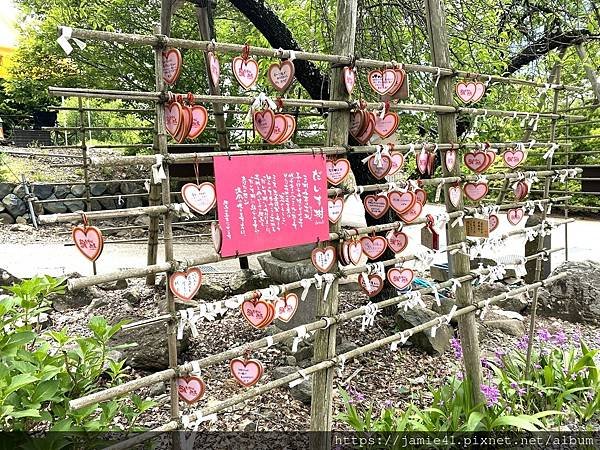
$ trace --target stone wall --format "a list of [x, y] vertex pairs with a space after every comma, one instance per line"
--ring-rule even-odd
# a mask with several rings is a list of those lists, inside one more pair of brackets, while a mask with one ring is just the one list
[[[34, 200], [61, 200], [56, 202], [42, 203], [34, 202], [35, 215], [73, 212], [85, 210], [85, 204], [83, 200], [75, 199], [85, 197], [85, 186], [81, 184], [67, 185], [57, 185], [41, 183], [29, 185]], [[118, 196], [114, 198], [92, 199], [91, 204], [91, 211], [139, 207], [148, 205], [148, 199], [147, 195], [132, 197], [118, 197], [119, 195], [136, 194], [148, 194], [143, 182], [122, 181], [124, 182], [95, 182], [90, 184], [90, 191], [91, 197], [111, 196]], [[31, 222], [25, 190], [22, 184], [6, 183], [1, 182], [0, 187], [0, 222], [6, 224]]]

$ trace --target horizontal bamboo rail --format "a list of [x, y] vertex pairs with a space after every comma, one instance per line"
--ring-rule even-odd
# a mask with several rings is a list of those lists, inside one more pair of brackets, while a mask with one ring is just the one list
[[[171, 38], [163, 35], [159, 36], [119, 33], [72, 28], [72, 37], [86, 40], [90, 39], [123, 44], [142, 45], [154, 47], [161, 46], [208, 51], [213, 50], [217, 52], [234, 53], [241, 53], [244, 49], [244, 45], [225, 43]], [[443, 76], [456, 76], [473, 78], [493, 82], [516, 84], [545, 88], [561, 89], [576, 92], [585, 92], [585, 88], [558, 84], [549, 84], [516, 78], [504, 77], [431, 66], [412, 64], [403, 64], [403, 68], [408, 72], [420, 72]], [[350, 64], [354, 62], [357, 67], [372, 67], [377, 68], [392, 67], [394, 63], [385, 61], [362, 58], [358, 59], [347, 55], [332, 55], [299, 51], [294, 51], [295, 59], [326, 62], [334, 64]], [[249, 55], [277, 58], [290, 58], [290, 50], [281, 51], [269, 48], [249, 47]], [[58, 27], [61, 34], [63, 27]]]
[[64, 127], [42, 127], [42, 130], [49, 131], [63, 132], [64, 131], [149, 131], [154, 130], [154, 127], [107, 127], [101, 126], [97, 127], [91, 126], [85, 126], [81, 127], [77, 126], [73, 126], [71, 127], [68, 126]]
[[[146, 215], [156, 215], [165, 214], [170, 206], [162, 205], [154, 206], [131, 208], [127, 208], [118, 210], [94, 211], [85, 212], [86, 217], [91, 220], [120, 218], [131, 217], [136, 217]], [[82, 213], [74, 213], [55, 214], [45, 215], [40, 215], [38, 218], [40, 224], [62, 223], [66, 223], [82, 219]]]

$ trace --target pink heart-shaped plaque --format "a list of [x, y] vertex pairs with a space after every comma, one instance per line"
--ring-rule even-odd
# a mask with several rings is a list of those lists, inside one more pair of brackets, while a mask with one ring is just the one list
[[210, 74], [213, 85], [218, 86], [220, 77], [220, 65], [219, 60], [216, 54], [212, 52], [208, 52], [207, 55], [209, 66]]
[[375, 129], [375, 120], [372, 113], [367, 113], [369, 114], [367, 119], [368, 123], [360, 135], [355, 136], [355, 139], [360, 143], [365, 144], [369, 141], [373, 134]]
[[483, 83], [479, 82], [475, 82], [475, 92], [471, 99], [471, 103], [475, 103], [480, 100], [483, 96], [485, 92], [485, 86]]
[[361, 257], [363, 253], [363, 249], [361, 244], [360, 241], [353, 241], [348, 244], [348, 257], [351, 263], [355, 265], [358, 265], [360, 261]]
[[217, 253], [219, 253], [221, 249], [222, 241], [222, 235], [220, 227], [218, 223], [219, 222], [213, 221], [211, 224], [211, 236], [214, 248]]
[[475, 83], [471, 82], [466, 83], [464, 82], [459, 82], [456, 86], [456, 93], [460, 100], [466, 103], [471, 101], [475, 95], [476, 91], [476, 87]]
[[339, 197], [334, 199], [328, 199], [328, 207], [329, 221], [335, 224], [340, 220], [344, 207], [344, 203], [343, 198]]
[[346, 159], [339, 159], [335, 160], [327, 160], [326, 165], [327, 179], [329, 183], [333, 185], [337, 185], [341, 183], [348, 175], [350, 171], [350, 162]]
[[345, 87], [349, 95], [351, 95], [356, 83], [356, 72], [354, 68], [352, 67], [347, 67], [349, 66], [343, 68], [343, 74], [342, 74]]
[[448, 188], [448, 191], [449, 199], [451, 203], [454, 207], [458, 207], [459, 204], [461, 199], [462, 191], [460, 185], [455, 185], [457, 186], [452, 186]]
[[456, 150], [447, 150], [445, 154], [445, 160], [446, 168], [450, 173], [454, 168], [455, 164], [457, 155]]
[[425, 190], [419, 188], [414, 191], [415, 197], [417, 202], [424, 206], [426, 204], [427, 200], [427, 194]]
[[163, 79], [167, 85], [173, 85], [177, 80], [180, 74], [181, 69], [182, 65], [182, 59], [180, 51], [174, 48], [163, 52], [162, 55], [162, 65]]
[[397, 73], [392, 69], [386, 69], [384, 70], [374, 70], [370, 71], [368, 77], [368, 81], [370, 85], [378, 94], [382, 95], [386, 93], [395, 85]]
[[232, 63], [232, 67], [233, 73], [235, 77], [239, 83], [244, 89], [248, 89], [256, 83], [258, 76], [259, 71], [257, 62], [251, 58], [244, 59], [243, 57], [238, 56], [233, 59]]
[[363, 273], [358, 277], [359, 281], [359, 286], [363, 292], [365, 292], [370, 298], [380, 293], [384, 286], [383, 279], [378, 274], [367, 275]]
[[201, 378], [194, 376], [188, 376], [186, 377], [181, 377], [177, 378], [177, 384], [178, 394], [180, 398], [184, 401], [189, 404], [193, 404], [203, 397], [206, 389], [206, 386], [204, 382]]
[[408, 211], [415, 204], [416, 200], [416, 196], [412, 191], [405, 192], [392, 191], [388, 195], [390, 205], [398, 214], [402, 214]]
[[175, 102], [165, 105], [165, 124], [167, 132], [173, 137], [175, 137], [181, 126], [182, 118], [182, 106], [178, 102]]
[[387, 138], [393, 134], [396, 130], [398, 126], [399, 120], [398, 114], [394, 112], [389, 112], [382, 117], [378, 114], [375, 115], [375, 132], [383, 139]]
[[489, 231], [490, 233], [494, 231], [498, 226], [499, 224], [499, 220], [498, 216], [494, 214], [490, 214], [488, 219], [488, 223]]
[[387, 155], [382, 155], [378, 163], [374, 154], [368, 161], [368, 168], [375, 178], [379, 180], [384, 178], [389, 172], [391, 168], [392, 164], [391, 158]]
[[389, 248], [395, 253], [401, 253], [407, 246], [409, 241], [407, 235], [401, 231], [391, 230], [386, 235], [386, 240], [387, 238]]
[[77, 248], [85, 257], [91, 261], [96, 261], [102, 252], [103, 248], [103, 242], [102, 232], [97, 228], [93, 226], [75, 226], [72, 231], [72, 238]]
[[525, 159], [525, 153], [521, 150], [506, 150], [503, 154], [503, 158], [505, 163], [508, 167], [513, 169], [522, 163]]
[[360, 239], [362, 249], [366, 256], [370, 259], [376, 259], [382, 255], [385, 251], [387, 247], [387, 243], [386, 239], [380, 236], [365, 236]]
[[292, 83], [294, 79], [295, 69], [293, 62], [286, 60], [279, 63], [274, 63], [270, 65], [267, 73], [269, 80], [275, 89], [281, 93], [285, 92]]
[[524, 216], [524, 212], [522, 208], [515, 208], [513, 209], [509, 209], [507, 212], [507, 218], [508, 220], [512, 225], [516, 225], [522, 220]]
[[410, 223], [420, 216], [421, 213], [423, 209], [423, 205], [419, 202], [415, 202], [411, 208], [407, 211], [399, 216], [406, 223]]
[[242, 385], [246, 387], [250, 387], [258, 382], [262, 376], [264, 371], [264, 367], [260, 361], [255, 359], [245, 360], [239, 358], [235, 358], [230, 361], [230, 371], [233, 377]]
[[274, 116], [273, 127], [272, 131], [267, 139], [269, 143], [275, 144], [281, 142], [281, 140], [285, 135], [287, 131], [288, 125], [286, 117], [282, 114], [275, 114]]
[[192, 300], [201, 286], [202, 282], [202, 274], [201, 269], [194, 267], [188, 269], [185, 271], [178, 271], [170, 275], [169, 280], [169, 286], [172, 293], [181, 300], [188, 301]]
[[187, 183], [182, 187], [181, 194], [185, 203], [193, 210], [204, 215], [214, 207], [216, 203], [216, 191], [214, 185], [209, 182], [205, 182], [198, 185], [191, 183]]
[[416, 159], [418, 171], [422, 174], [426, 174], [427, 172], [428, 167], [430, 158], [428, 152], [426, 151], [422, 151], [417, 155]]
[[246, 300], [241, 305], [241, 312], [245, 319], [254, 327], [260, 329], [267, 325], [267, 322], [270, 322], [271, 312], [268, 304], [262, 300]]
[[474, 201], [478, 201], [482, 199], [488, 192], [488, 187], [487, 183], [481, 182], [477, 183], [471, 182], [467, 182], [464, 186], [463, 190], [466, 196], [470, 199]]
[[403, 289], [410, 285], [414, 277], [414, 273], [411, 269], [403, 268], [390, 268], [387, 273], [387, 278], [390, 283], [399, 290]]
[[286, 323], [290, 321], [295, 313], [298, 307], [299, 301], [298, 296], [294, 293], [289, 293], [283, 298], [278, 298], [275, 304], [276, 318]]
[[387, 197], [383, 195], [366, 195], [363, 202], [364, 203], [365, 209], [372, 217], [377, 219], [383, 216], [387, 211], [389, 207], [389, 202]]
[[480, 173], [486, 170], [489, 165], [489, 158], [485, 152], [469, 152], [464, 155], [464, 161], [466, 166], [473, 171], [477, 173]]
[[390, 157], [392, 161], [392, 165], [387, 175], [390, 176], [395, 174], [404, 167], [405, 158], [403, 154], [399, 152], [391, 152]]
[[253, 116], [254, 122], [254, 128], [263, 139], [268, 140], [270, 136], [273, 131], [275, 124], [275, 115], [271, 109], [266, 109], [262, 111], [255, 111]]
[[516, 199], [519, 201], [525, 198], [527, 195], [529, 191], [529, 187], [527, 183], [521, 180], [517, 182], [514, 186], [513, 191]]
[[208, 118], [208, 113], [205, 107], [198, 105], [194, 105], [191, 107], [192, 121], [191, 126], [187, 136], [190, 139], [194, 139], [200, 135], [204, 130], [207, 124]]
[[311, 256], [312, 261], [314, 266], [321, 272], [328, 272], [334, 265], [336, 261], [336, 249], [332, 246], [328, 246], [324, 248], [316, 248], [312, 251]]

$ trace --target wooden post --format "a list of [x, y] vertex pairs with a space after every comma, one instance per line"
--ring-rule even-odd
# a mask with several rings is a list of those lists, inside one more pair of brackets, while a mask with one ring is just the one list
[[591, 84], [592, 88], [597, 100], [600, 100], [600, 85], [597, 80], [597, 76], [591, 64], [584, 46], [583, 47], [583, 42], [575, 46], [579, 57], [584, 67], [585, 72], [587, 77]]
[[[332, 428], [332, 418], [333, 380], [335, 368], [331, 367], [323, 371], [312, 374], [311, 426], [309, 430], [321, 433], [311, 433], [310, 450], [328, 450], [332, 447], [329, 433]], [[338, 0], [337, 7], [337, 20], [334, 44], [334, 51], [338, 54], [351, 54], [354, 50], [357, 20], [357, 0]], [[327, 145], [344, 145], [348, 143], [349, 121], [349, 110], [339, 110], [331, 112], [328, 118], [328, 130]], [[328, 328], [316, 332], [314, 344], [314, 359], [316, 363], [331, 358], [335, 355], [337, 325], [333, 324]], [[331, 287], [328, 299], [320, 299], [317, 310], [317, 317], [337, 315], [339, 302], [338, 289], [338, 282], [336, 278]], [[349, 96], [345, 89], [342, 79], [342, 67], [332, 67], [331, 74], [331, 99], [338, 100], [348, 100]], [[339, 225], [331, 227], [333, 231], [338, 231]]]
[[[538, 288], [536, 287], [533, 292], [533, 296], [530, 317], [529, 336], [526, 359], [525, 379], [527, 379], [530, 371], [531, 357], [533, 345], [538, 301]], [[543, 258], [538, 256], [535, 261], [535, 273], [534, 282], [540, 281], [542, 269]], [[546, 177], [544, 186], [543, 197], [545, 199], [549, 198], [549, 193], [552, 181], [552, 177]], [[552, 119], [550, 126], [550, 141], [554, 142], [556, 135], [557, 119]], [[559, 60], [552, 69], [555, 74], [556, 83], [560, 83], [561, 71], [561, 64]], [[544, 236], [540, 233], [537, 238], [537, 253], [541, 252], [544, 248]], [[559, 94], [559, 90], [554, 90], [553, 103], [553, 112], [558, 111]], [[553, 157], [549, 156], [546, 161], [547, 170], [552, 170]], [[541, 225], [547, 217], [547, 209], [545, 206], [541, 213]]]
[[[482, 380], [480, 362], [480, 354], [477, 325], [475, 315], [471, 313], [463, 316], [458, 320], [460, 337], [463, 350], [466, 377], [471, 387], [472, 398], [475, 404], [479, 403], [482, 398], [480, 387]], [[427, 27], [433, 65], [444, 68], [450, 68], [449, 46], [444, 7], [441, 0], [425, 0]], [[438, 113], [439, 143], [457, 142], [455, 113]], [[453, 106], [454, 79], [449, 76], [441, 76], [435, 90], [435, 101], [440, 105]], [[467, 275], [470, 271], [470, 256], [461, 252], [453, 254], [448, 253], [448, 261], [451, 278]], [[456, 291], [456, 304], [460, 308], [470, 305], [473, 301], [472, 286], [470, 281], [465, 281]], [[447, 224], [447, 245], [459, 243], [466, 240], [465, 230], [463, 225], [452, 226]], [[449, 200], [448, 190], [451, 185], [444, 183], [444, 194], [447, 212], [460, 211], [464, 209], [463, 199], [456, 207]], [[442, 164], [444, 176], [460, 176], [460, 161], [458, 157], [452, 171], [448, 171], [444, 163]]]
[[82, 154], [83, 166], [85, 189], [85, 196], [86, 210], [91, 211], [90, 189], [89, 178], [89, 173], [86, 141], [84, 119], [85, 121], [85, 113], [83, 107], [83, 99], [78, 97], [79, 123], [79, 131], [81, 134], [81, 148]]

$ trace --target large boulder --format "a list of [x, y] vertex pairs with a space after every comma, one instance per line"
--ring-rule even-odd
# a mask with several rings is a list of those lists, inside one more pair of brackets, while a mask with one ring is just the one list
[[229, 282], [229, 289], [232, 294], [238, 294], [260, 289], [266, 288], [270, 285], [270, 280], [265, 273], [260, 270], [248, 269], [237, 271], [232, 277]]
[[71, 188], [71, 193], [73, 197], [80, 198], [84, 196], [86, 191], [86, 186], [82, 184], [76, 184], [78, 185], [73, 185]]
[[[473, 288], [474, 301], [477, 302], [483, 301], [487, 299], [510, 291], [510, 288], [505, 284], [496, 282], [491, 284], [485, 283], [478, 285]], [[509, 298], [499, 303], [499, 305], [502, 309], [517, 312], [521, 312], [529, 305], [523, 293], [514, 297]]]
[[553, 271], [552, 276], [566, 271], [567, 276], [551, 283], [545, 288], [540, 288], [538, 292], [539, 296], [539, 313], [543, 315], [560, 318], [571, 322], [580, 323], [600, 324], [600, 297], [598, 293], [600, 289], [600, 263], [589, 261], [567, 262], [562, 264]]
[[[47, 203], [43, 203], [43, 207], [46, 212], [50, 214], [58, 214], [65, 213], [67, 212], [67, 208], [64, 204], [63, 202], [49, 202]], [[55, 193], [48, 198], [48, 200], [57, 200]]]
[[2, 203], [4, 205], [5, 209], [8, 213], [14, 217], [21, 216], [28, 212], [27, 204], [15, 194], [12, 193], [7, 195], [3, 198]]
[[32, 187], [32, 191], [33, 193], [38, 199], [43, 200], [48, 199], [54, 192], [54, 186], [50, 184], [34, 184]]
[[[437, 330], [433, 337], [430, 329], [417, 333], [410, 337], [410, 341], [418, 348], [432, 355], [441, 355], [446, 349], [453, 334], [452, 328], [444, 323]], [[439, 314], [429, 309], [420, 307], [415, 307], [405, 311], [402, 307], [395, 314], [395, 320], [399, 330], [406, 330], [423, 324], [437, 318], [441, 317]]]
[[69, 194], [71, 193], [71, 189], [70, 186], [64, 185], [59, 185], [55, 187], [54, 194], [54, 198], [58, 198], [60, 199], [64, 198]]
[[19, 283], [21, 280], [10, 273], [4, 269], [0, 268], [0, 292], [2, 292], [2, 286], [6, 287], [11, 286], [16, 283]]
[[[95, 286], [91, 286], [79, 290], [73, 291], [68, 290], [63, 294], [54, 294], [50, 296], [52, 306], [56, 311], [61, 312], [71, 309], [76, 309], [86, 307], [91, 304], [94, 300], [105, 296], [104, 292]], [[78, 278], [82, 276], [77, 273], [67, 274], [67, 278]]]
[[1, 184], [0, 182], [0, 198], [3, 198], [12, 192], [15, 187], [15, 185], [10, 183], [6, 183], [2, 182]]
[[70, 200], [68, 199], [75, 198], [76, 198], [74, 194], [68, 194], [64, 202], [64, 206], [71, 212], [84, 211], [85, 209], [85, 203], [81, 200]]
[[15, 223], [15, 219], [9, 214], [5, 212], [0, 212], [0, 225], [10, 225]]

